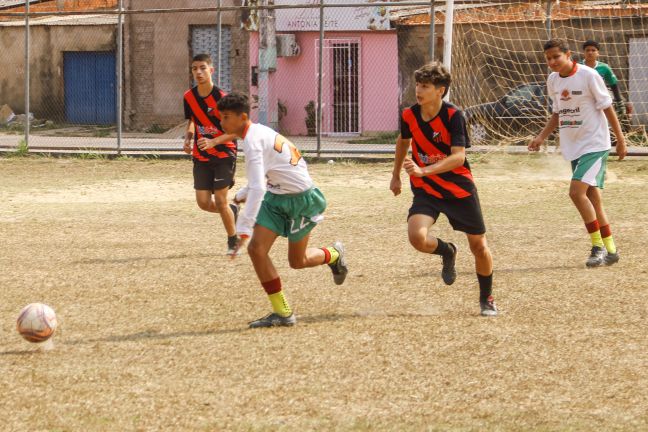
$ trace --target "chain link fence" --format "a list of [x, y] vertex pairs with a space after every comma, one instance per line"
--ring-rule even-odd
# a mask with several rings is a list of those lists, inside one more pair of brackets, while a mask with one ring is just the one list
[[[126, 154], [181, 154], [185, 124], [182, 96], [193, 84], [190, 69], [192, 55], [209, 52], [215, 63], [214, 83], [227, 92], [241, 92], [250, 95], [253, 108], [252, 117], [291, 138], [303, 152], [314, 154], [392, 154], [402, 108], [414, 103], [413, 71], [433, 58], [452, 64], [455, 79], [449, 100], [467, 109], [499, 100], [529, 82], [541, 82], [547, 77], [540, 45], [550, 35], [568, 35], [575, 45], [592, 35], [603, 40], [615, 38], [612, 65], [618, 67], [621, 88], [634, 107], [633, 131], [641, 131], [648, 121], [648, 65], [643, 57], [631, 54], [648, 43], [648, 4], [617, 2], [635, 9], [620, 21], [617, 10], [591, 12], [587, 20], [575, 2], [563, 1], [551, 11], [546, 1], [531, 2], [423, 1], [383, 2], [348, 0], [196, 0], [179, 3], [171, 0], [107, 0], [18, 2], [0, 1], [0, 150]], [[472, 125], [475, 143], [486, 144], [510, 143], [527, 138], [532, 131], [523, 118], [525, 113], [507, 114], [473, 109]], [[457, 19], [449, 32], [443, 27], [453, 15]], [[514, 102], [525, 103], [526, 92]]]

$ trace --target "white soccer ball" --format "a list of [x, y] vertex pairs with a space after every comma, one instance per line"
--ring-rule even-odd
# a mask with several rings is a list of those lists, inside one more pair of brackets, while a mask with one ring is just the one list
[[30, 342], [43, 342], [50, 338], [54, 333], [57, 327], [57, 320], [56, 315], [53, 309], [45, 304], [37, 303], [33, 303], [24, 307], [19, 314], [17, 321], [17, 329], [21, 336]]
[[326, 162], [330, 165], [336, 164], [335, 163], [335, 161], [331, 159]]

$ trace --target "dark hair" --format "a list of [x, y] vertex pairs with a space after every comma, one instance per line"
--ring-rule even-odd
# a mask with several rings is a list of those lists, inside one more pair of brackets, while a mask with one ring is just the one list
[[447, 68], [439, 62], [432, 62], [423, 66], [415, 71], [414, 75], [416, 83], [423, 83], [432, 84], [436, 87], [445, 87], [444, 97], [448, 93], [450, 84], [452, 83], [451, 75]]
[[248, 96], [240, 93], [230, 93], [219, 100], [217, 104], [219, 111], [229, 111], [238, 114], [244, 113], [249, 115], [250, 109], [249, 100]]
[[210, 65], [214, 65], [212, 59], [210, 55], [205, 53], [201, 53], [201, 54], [194, 55], [192, 59], [192, 63], [197, 61], [201, 62], [205, 62]]
[[600, 50], [600, 46], [599, 43], [593, 40], [587, 40], [583, 45], [583, 49], [585, 49], [590, 46], [594, 47], [598, 50]]
[[546, 51], [552, 48], [558, 48], [562, 51], [566, 53], [566, 52], [570, 51], [569, 45], [568, 44], [566, 40], [558, 38], [557, 38], [549, 40], [545, 43], [543, 48], [545, 52]]

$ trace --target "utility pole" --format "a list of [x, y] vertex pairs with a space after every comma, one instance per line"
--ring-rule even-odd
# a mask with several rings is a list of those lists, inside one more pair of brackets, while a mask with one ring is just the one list
[[[270, 73], [276, 70], [277, 59], [275, 25], [275, 15], [274, 10], [263, 8], [259, 12], [259, 43], [258, 94], [259, 102], [258, 119], [260, 123], [268, 126], [274, 129], [278, 129], [277, 120], [277, 105], [273, 89], [270, 82]], [[274, 0], [260, 0], [261, 6], [274, 6]]]

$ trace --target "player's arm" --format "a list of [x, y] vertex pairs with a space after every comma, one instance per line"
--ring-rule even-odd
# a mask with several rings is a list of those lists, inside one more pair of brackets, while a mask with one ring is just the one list
[[619, 160], [623, 160], [627, 153], [627, 150], [624, 136], [619, 122], [615, 111], [612, 105], [603, 110], [605, 114], [609, 124], [612, 128], [617, 140], [616, 149], [617, 154]]
[[404, 139], [400, 133], [396, 142], [394, 166], [393, 168], [392, 177], [390, 184], [390, 189], [395, 196], [399, 195], [402, 190], [402, 182], [400, 177], [400, 173], [403, 167], [403, 163], [407, 155], [409, 147], [411, 143], [411, 139]]
[[191, 152], [191, 146], [193, 139], [195, 131], [195, 126], [192, 120], [190, 118], [187, 123], [187, 126], [185, 132], [183, 148], [183, 151], [188, 154]]
[[408, 158], [405, 159], [404, 166], [409, 175], [420, 177], [439, 174], [451, 171], [463, 165], [465, 161], [465, 146], [451, 146], [451, 155], [436, 163], [425, 167], [419, 167], [412, 159]]
[[207, 138], [202, 138], [198, 140], [197, 144], [201, 150], [206, 150], [214, 147], [221, 144], [235, 140], [238, 137], [234, 134], [223, 134], [211, 139]]
[[184, 141], [183, 146], [183, 151], [188, 154], [192, 153], [191, 152], [191, 146], [195, 132], [195, 125], [193, 121], [192, 111], [190, 106], [185, 97], [183, 100], [183, 105], [185, 117], [187, 120], [187, 125], [185, 131]]
[[541, 132], [529, 143], [528, 148], [531, 151], [539, 151], [540, 147], [546, 138], [558, 127], [559, 121], [559, 117], [558, 113], [554, 112], [548, 120], [545, 126]]
[[[240, 239], [237, 246], [237, 250], [243, 247], [246, 242], [252, 235], [257, 215], [262, 203], [266, 188], [266, 180], [263, 156], [263, 151], [260, 145], [251, 144], [244, 149], [245, 155], [246, 174], [248, 182], [247, 187], [246, 205], [241, 213], [239, 214], [236, 226], [237, 235]], [[236, 254], [231, 255], [234, 258]]]

